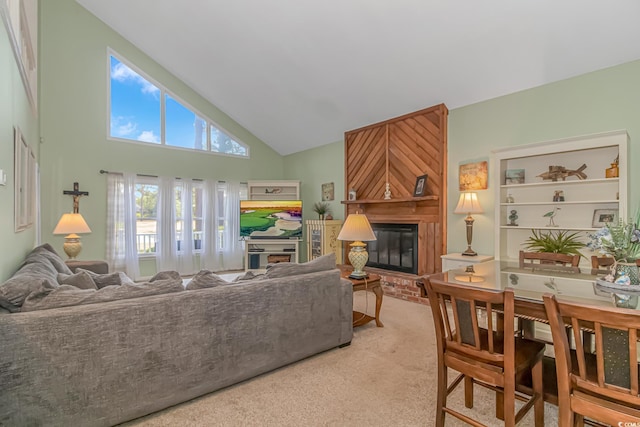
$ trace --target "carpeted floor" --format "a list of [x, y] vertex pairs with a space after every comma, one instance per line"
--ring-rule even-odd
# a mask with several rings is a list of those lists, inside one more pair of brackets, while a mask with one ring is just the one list
[[[153, 427], [160, 426], [394, 426], [432, 426], [435, 418], [436, 374], [436, 354], [432, 316], [427, 306], [386, 297], [383, 302], [381, 316], [385, 328], [377, 328], [373, 322], [355, 329], [352, 344], [345, 348], [331, 350], [239, 384], [125, 424], [129, 426]], [[475, 387], [475, 407], [467, 412], [491, 427], [504, 425], [494, 418], [494, 394], [481, 387]], [[356, 309], [372, 312], [376, 299], [370, 294], [359, 292], [354, 295]], [[545, 426], [557, 425], [557, 407], [545, 404]], [[463, 387], [459, 386], [449, 400], [458, 408], [464, 409]], [[447, 416], [446, 427], [467, 425]], [[519, 424], [525, 426], [533, 426], [533, 411]]]

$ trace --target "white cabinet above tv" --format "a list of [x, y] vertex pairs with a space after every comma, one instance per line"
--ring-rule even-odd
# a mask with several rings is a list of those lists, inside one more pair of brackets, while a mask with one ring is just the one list
[[[627, 162], [629, 137], [626, 131], [614, 131], [603, 133], [511, 147], [493, 151], [496, 172], [494, 177], [495, 199], [495, 258], [501, 260], [516, 260], [532, 230], [567, 230], [580, 233], [582, 241], [588, 242], [588, 234], [602, 226], [593, 220], [615, 213], [622, 219], [627, 219], [627, 208], [628, 190], [627, 184], [628, 168]], [[617, 161], [618, 177], [607, 177], [606, 171]], [[553, 221], [546, 215], [554, 212]]]

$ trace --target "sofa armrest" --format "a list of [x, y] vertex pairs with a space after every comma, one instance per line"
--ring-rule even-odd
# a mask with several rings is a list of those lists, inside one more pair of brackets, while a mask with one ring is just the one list
[[98, 260], [66, 260], [65, 263], [74, 274], [78, 268], [91, 271], [98, 274], [109, 274], [109, 266], [106, 261]]

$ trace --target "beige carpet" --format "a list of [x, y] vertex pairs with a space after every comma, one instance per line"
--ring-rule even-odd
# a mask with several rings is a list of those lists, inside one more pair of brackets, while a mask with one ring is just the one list
[[[377, 328], [373, 322], [355, 329], [352, 345], [341, 349], [334, 349], [234, 386], [125, 424], [127, 426], [307, 426], [432, 426], [435, 419], [436, 377], [435, 370], [436, 360], [432, 318], [429, 307], [392, 298], [384, 298], [381, 315], [385, 328]], [[481, 387], [475, 387], [475, 407], [467, 412], [491, 427], [503, 425], [494, 418], [494, 394]], [[358, 291], [355, 296], [355, 307], [372, 313], [376, 298]], [[545, 404], [545, 426], [557, 425], [557, 407]], [[458, 408], [464, 409], [462, 385], [449, 399]], [[446, 426], [460, 426], [465, 425], [452, 417], [447, 417]], [[532, 410], [519, 425], [533, 426]]]

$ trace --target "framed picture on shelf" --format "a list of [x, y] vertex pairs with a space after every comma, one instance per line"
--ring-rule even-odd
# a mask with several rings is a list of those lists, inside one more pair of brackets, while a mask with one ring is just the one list
[[595, 209], [592, 222], [592, 227], [597, 228], [606, 226], [608, 224], [613, 224], [617, 223], [618, 219], [618, 209]]
[[525, 169], [507, 169], [505, 172], [505, 185], [516, 184], [525, 184]]
[[417, 177], [413, 195], [413, 197], [421, 197], [425, 195], [427, 180], [427, 174], [420, 176]]

